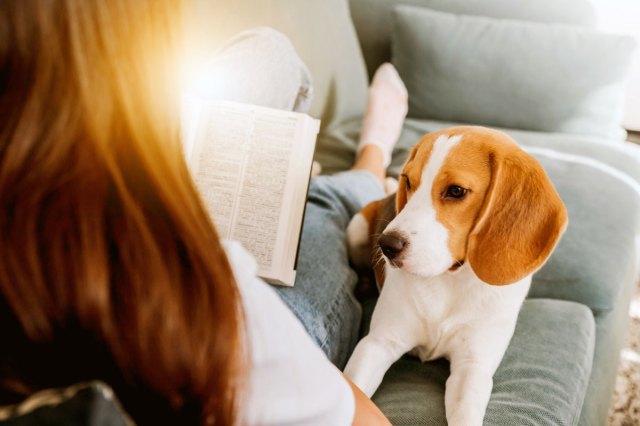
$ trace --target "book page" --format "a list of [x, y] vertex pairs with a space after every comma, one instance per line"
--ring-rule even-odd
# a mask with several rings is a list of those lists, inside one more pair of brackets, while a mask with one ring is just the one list
[[249, 140], [249, 146], [245, 162], [244, 176], [239, 193], [237, 214], [231, 236], [243, 242], [256, 257], [261, 267], [269, 267], [272, 263], [278, 235], [278, 226], [284, 198], [284, 190], [288, 176], [291, 151], [296, 124], [295, 117], [279, 117], [261, 114], [256, 116]]
[[204, 105], [197, 128], [191, 165], [195, 180], [202, 197], [221, 237], [239, 240], [255, 257], [262, 272], [272, 269], [279, 232], [279, 225], [285, 199], [285, 188], [290, 171], [291, 153], [298, 120], [296, 115], [256, 107], [226, 104]]

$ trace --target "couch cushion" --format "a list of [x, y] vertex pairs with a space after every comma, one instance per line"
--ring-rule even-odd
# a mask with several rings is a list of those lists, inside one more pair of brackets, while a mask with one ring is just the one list
[[401, 4], [420, 6], [440, 11], [470, 15], [486, 16], [503, 19], [515, 19], [527, 21], [554, 23], [562, 23], [594, 28], [596, 24], [595, 9], [589, 0], [538, 0], [534, 1], [526, 0], [350, 0], [351, 11], [366, 62], [369, 74], [371, 77], [379, 65], [391, 59], [391, 15], [395, 6]]
[[[319, 134], [318, 137], [314, 159], [320, 163], [324, 174], [332, 174], [343, 171], [349, 170], [354, 163], [357, 144], [362, 122], [361, 118], [354, 118]], [[402, 154], [406, 157], [407, 153], [402, 152]]]
[[310, 112], [314, 117], [321, 118], [323, 129], [348, 117], [362, 114], [366, 101], [368, 80], [364, 63], [346, 0], [228, 0], [221, 2], [210, 0], [195, 0], [195, 16], [197, 30], [194, 39], [195, 57], [204, 62], [229, 38], [241, 31], [251, 28], [265, 26], [274, 28], [288, 36], [312, 75], [314, 91], [314, 99]]
[[566, 25], [536, 23], [443, 13], [424, 8], [400, 6], [395, 9], [392, 39], [392, 60], [409, 91], [409, 117], [427, 118], [550, 132], [559, 132], [621, 138], [625, 134], [621, 127], [624, 102], [624, 86], [635, 45], [632, 37], [606, 34]]
[[[605, 164], [626, 174], [640, 184], [640, 146], [630, 143], [621, 143], [617, 140], [584, 135], [580, 135], [520, 130], [491, 126], [508, 134], [520, 144], [527, 148], [536, 148], [549, 149], [572, 155], [577, 155], [589, 158]], [[466, 124], [464, 123], [435, 120], [407, 119], [404, 126], [400, 139], [395, 148], [390, 173], [394, 175], [398, 174], [411, 148], [424, 134], [438, 131], [446, 128]], [[350, 149], [351, 144], [346, 141], [347, 137], [357, 139], [360, 122], [350, 122], [332, 132], [330, 136], [341, 141], [341, 149], [345, 151]], [[342, 165], [339, 157], [344, 155], [339, 151], [340, 147], [336, 144], [336, 153], [330, 164]]]
[[[565, 154], [582, 156], [600, 162], [625, 174], [640, 184], [640, 147], [631, 143], [621, 143], [615, 140], [582, 135], [528, 131], [494, 127], [507, 133], [527, 149], [536, 148], [554, 150]], [[319, 136], [322, 141], [322, 148], [317, 150], [316, 157], [323, 166], [323, 171], [329, 174], [349, 169], [353, 163], [361, 125], [361, 119], [351, 119]], [[465, 123], [450, 122], [436, 120], [406, 119], [402, 132], [393, 154], [393, 159], [388, 171], [393, 177], [398, 175], [410, 150], [424, 134], [441, 130], [448, 127], [458, 126]]]
[[[494, 377], [494, 386], [484, 421], [484, 425], [573, 425], [578, 421], [591, 371], [594, 343], [594, 319], [588, 308], [577, 303], [541, 299], [525, 301], [521, 310], [514, 336]], [[416, 358], [405, 356], [388, 371], [381, 386], [373, 397], [374, 401], [389, 418], [394, 425], [446, 425], [444, 402], [445, 383], [450, 371], [447, 361], [421, 363]]]

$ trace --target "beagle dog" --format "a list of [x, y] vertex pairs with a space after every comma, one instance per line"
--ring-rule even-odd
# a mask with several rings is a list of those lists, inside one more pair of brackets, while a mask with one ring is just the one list
[[493, 377], [512, 337], [521, 305], [529, 289], [532, 274], [542, 266], [557, 244], [567, 225], [566, 209], [540, 164], [518, 147], [512, 139], [502, 132], [480, 127], [456, 127], [427, 135], [413, 148], [400, 176], [398, 191], [393, 195], [365, 206], [350, 222], [347, 231], [351, 261], [356, 265], [373, 264], [380, 295], [372, 317], [369, 334], [358, 343], [345, 369], [345, 374], [369, 396], [375, 392], [388, 368], [405, 353], [410, 352], [425, 361], [446, 357], [450, 362], [451, 373], [446, 383], [445, 405], [448, 424], [452, 426], [482, 425], [493, 384]]

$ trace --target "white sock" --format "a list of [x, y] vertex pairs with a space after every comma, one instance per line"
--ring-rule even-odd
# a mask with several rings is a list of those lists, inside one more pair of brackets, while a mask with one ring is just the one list
[[408, 109], [408, 93], [405, 86], [393, 65], [389, 63], [385, 63], [377, 69], [370, 86], [366, 111], [363, 120], [357, 152], [361, 151], [366, 145], [374, 145], [382, 149], [385, 168], [390, 164], [392, 150], [399, 138]]

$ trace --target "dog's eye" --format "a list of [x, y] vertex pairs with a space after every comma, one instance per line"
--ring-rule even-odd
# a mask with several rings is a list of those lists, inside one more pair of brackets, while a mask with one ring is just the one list
[[411, 192], [412, 190], [408, 176], [405, 174], [401, 174], [401, 176], [404, 180], [406, 187], [407, 191]]
[[467, 189], [461, 187], [456, 185], [452, 185], [447, 188], [445, 195], [445, 198], [461, 199], [462, 198], [466, 195], [467, 191]]

